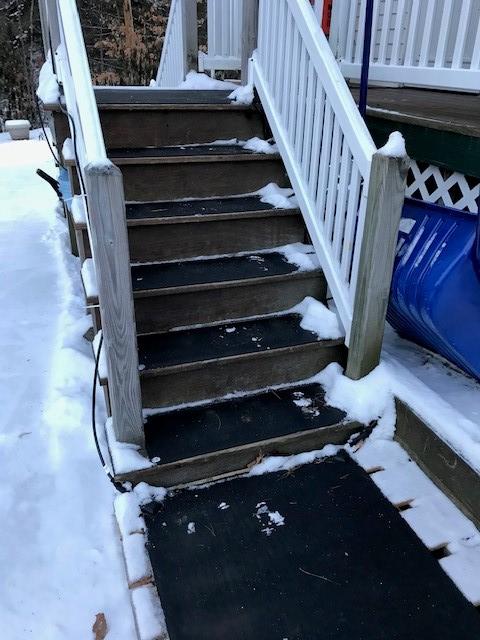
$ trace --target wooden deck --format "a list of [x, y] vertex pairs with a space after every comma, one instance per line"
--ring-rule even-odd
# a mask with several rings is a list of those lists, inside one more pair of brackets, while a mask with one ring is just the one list
[[[394, 130], [398, 130], [404, 135], [409, 155], [416, 160], [425, 162], [473, 176], [480, 177], [480, 164], [477, 160], [480, 156], [480, 96], [471, 94], [422, 89], [404, 88], [371, 87], [368, 94], [367, 123], [377, 146], [385, 144], [389, 134]], [[359, 89], [351, 88], [354, 98], [358, 101]]]

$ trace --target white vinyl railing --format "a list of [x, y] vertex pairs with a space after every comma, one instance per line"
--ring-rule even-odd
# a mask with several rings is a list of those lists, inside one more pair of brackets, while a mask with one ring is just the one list
[[183, 5], [185, 0], [172, 0], [163, 45], [160, 62], [155, 83], [160, 87], [177, 87], [185, 78], [186, 73], [184, 52], [186, 47], [185, 20], [185, 13]]
[[218, 70], [237, 70], [241, 68], [242, 24], [243, 0], [207, 0], [207, 17], [208, 49], [207, 54], [199, 52], [199, 63], [200, 71], [207, 70], [213, 71]]
[[61, 108], [67, 112], [81, 191], [76, 196], [83, 201], [87, 214], [87, 226], [98, 285], [104, 346], [108, 370], [109, 395], [114, 429], [117, 439], [144, 447], [143, 422], [130, 265], [122, 174], [107, 157], [79, 16], [75, 0], [41, 0], [42, 32], [46, 38], [46, 45], [52, 48], [51, 55], [63, 94]]
[[[375, 0], [372, 30], [372, 40], [370, 74], [370, 81], [384, 81], [408, 85], [480, 92], [480, 0]], [[334, 0], [330, 43], [345, 77], [355, 79], [360, 78], [363, 44], [366, 0]]]
[[251, 67], [252, 77], [280, 150], [344, 327], [348, 344], [351, 329], [371, 163], [376, 148], [335, 61], [327, 41], [308, 3], [301, 0], [260, 0], [258, 43]]

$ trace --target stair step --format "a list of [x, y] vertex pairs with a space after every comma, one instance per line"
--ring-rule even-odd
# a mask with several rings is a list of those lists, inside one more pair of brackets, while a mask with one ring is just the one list
[[333, 361], [344, 363], [346, 351], [342, 340], [319, 340], [317, 334], [300, 328], [301, 316], [295, 313], [279, 315], [204, 327], [184, 329], [168, 333], [139, 336], [138, 340], [141, 386], [144, 407], [153, 408], [208, 400], [223, 396], [228, 393], [250, 391], [309, 378]]
[[124, 181], [125, 197], [127, 201], [144, 202], [144, 201], [231, 196], [254, 192], [272, 181], [283, 187], [288, 185], [288, 179], [281, 159], [278, 154], [267, 154], [248, 151], [237, 145], [184, 145], [175, 147], [112, 150], [109, 154], [110, 159], [121, 168]]
[[[127, 203], [126, 210], [131, 261], [135, 263], [185, 259], [200, 256], [228, 254], [272, 248], [303, 241], [305, 237], [305, 227], [298, 209], [282, 209], [263, 202], [260, 195], [243, 195], [236, 197], [137, 203]], [[78, 241], [83, 244], [83, 255], [91, 258], [83, 198], [76, 196], [72, 202], [72, 213]]]
[[95, 87], [94, 90], [97, 103], [100, 109], [111, 107], [160, 106], [172, 106], [177, 107], [183, 105], [197, 106], [202, 105], [215, 105], [249, 108], [231, 101], [228, 97], [232, 90], [197, 90], [142, 88], [120, 87]]
[[275, 313], [292, 307], [309, 295], [323, 301], [326, 297], [326, 282], [319, 268], [312, 267], [308, 270], [301, 270], [280, 252], [263, 253], [155, 264], [132, 266], [132, 282], [134, 294], [137, 329], [138, 334], [165, 331], [176, 327], [221, 322], [227, 320]]
[[175, 410], [150, 415], [146, 418], [145, 431], [147, 452], [150, 459], [160, 458], [155, 467], [123, 476], [123, 480], [143, 481], [164, 486], [169, 486], [206, 479], [244, 469], [262, 455], [286, 455], [319, 448], [326, 444], [344, 444], [354, 432], [361, 430], [359, 423], [346, 421], [344, 412], [326, 405], [322, 387], [316, 383], [282, 389], [271, 390], [260, 394], [222, 401], [205, 406]]

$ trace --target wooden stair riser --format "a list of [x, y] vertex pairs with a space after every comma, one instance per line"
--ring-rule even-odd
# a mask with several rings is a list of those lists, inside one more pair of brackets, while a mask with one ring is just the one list
[[122, 482], [130, 482], [134, 484], [145, 482], [153, 486], [161, 486], [170, 487], [202, 480], [209, 480], [223, 475], [247, 471], [250, 466], [263, 457], [273, 455], [292, 455], [304, 452], [317, 450], [328, 444], [334, 444], [342, 445], [348, 442], [349, 438], [361, 429], [361, 424], [354, 422], [347, 422], [339, 424], [306, 431], [299, 432], [289, 435], [213, 452], [200, 456], [163, 465], [159, 465], [145, 470], [119, 475], [115, 478]]
[[[232, 216], [224, 220], [185, 222], [180, 220], [166, 224], [128, 224], [130, 259], [132, 263], [172, 261], [205, 256], [221, 255], [275, 248], [289, 244], [305, 241], [305, 227], [301, 217], [298, 213], [286, 214], [278, 214], [274, 212], [272, 215], [246, 218]], [[81, 260], [91, 257], [91, 252], [87, 230], [83, 227], [75, 230], [76, 242]]]
[[203, 256], [222, 255], [273, 248], [287, 244], [305, 241], [305, 228], [302, 218], [296, 212], [290, 215], [275, 215], [246, 218], [232, 216], [228, 219], [215, 221], [201, 220], [189, 223], [185, 222], [157, 225], [147, 225], [129, 226], [129, 241], [131, 262], [141, 262], [179, 260]]
[[136, 110], [132, 111], [116, 110], [101, 110], [100, 115], [107, 149], [122, 148], [131, 148], [171, 146], [177, 145], [210, 143], [216, 140], [227, 140], [235, 138], [242, 140], [247, 140], [256, 136], [264, 139], [265, 135], [263, 120], [260, 113], [252, 110], [206, 109], [193, 110], [176, 109], [166, 110]]
[[[170, 146], [188, 144], [207, 144], [217, 140], [241, 139], [246, 140], [257, 136], [261, 138], [268, 137], [261, 112], [251, 109], [232, 108], [214, 109], [210, 108], [193, 109], [166, 108], [146, 109], [100, 109], [100, 116], [106, 149]], [[70, 136], [67, 117], [60, 112], [53, 112], [53, 118], [56, 144], [61, 149], [65, 139]]]
[[281, 159], [267, 156], [256, 159], [236, 156], [234, 160], [226, 156], [217, 160], [209, 159], [203, 161], [183, 159], [179, 162], [150, 162], [125, 164], [118, 162], [123, 175], [126, 201], [142, 201], [171, 200], [189, 198], [205, 198], [217, 196], [231, 196], [254, 192], [273, 181], [283, 187], [290, 185]]
[[289, 309], [300, 302], [309, 295], [323, 302], [326, 298], [326, 282], [323, 276], [317, 272], [292, 276], [273, 277], [262, 279], [248, 280], [232, 283], [221, 283], [201, 289], [197, 288], [189, 292], [166, 292], [162, 295], [147, 295], [143, 297], [135, 296], [135, 310], [137, 330], [139, 334], [162, 332], [174, 328], [206, 324], [273, 313]]
[[157, 408], [214, 399], [235, 392], [246, 392], [283, 384], [288, 384], [311, 377], [323, 369], [332, 362], [338, 362], [344, 366], [346, 361], [346, 349], [338, 340], [329, 343], [321, 342], [225, 358], [190, 365], [165, 368], [157, 372], [141, 373], [142, 400], [144, 408]]

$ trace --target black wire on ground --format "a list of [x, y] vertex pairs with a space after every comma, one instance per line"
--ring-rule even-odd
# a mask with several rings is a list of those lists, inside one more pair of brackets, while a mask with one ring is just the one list
[[110, 481], [118, 492], [122, 493], [126, 493], [127, 489], [121, 484], [115, 480], [108, 467], [103, 456], [97, 434], [95, 415], [96, 411], [96, 389], [99, 366], [100, 355], [103, 343], [103, 334], [101, 334], [98, 349], [95, 358], [95, 367], [93, 380], [92, 399], [92, 430], [95, 444], [100, 461], [105, 472]]
[[36, 174], [48, 183], [54, 190], [59, 199], [63, 201], [63, 195], [61, 191], [59, 181], [54, 178], [42, 170], [37, 168]]

